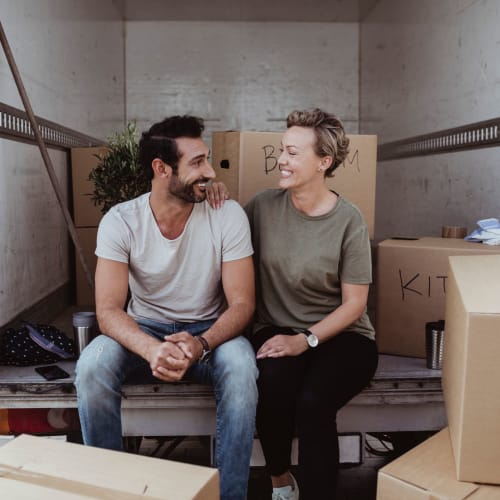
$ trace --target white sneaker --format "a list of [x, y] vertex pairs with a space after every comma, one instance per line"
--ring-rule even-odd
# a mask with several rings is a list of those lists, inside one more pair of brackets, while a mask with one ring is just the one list
[[293, 475], [290, 474], [293, 482], [293, 486], [288, 486], [277, 488], [273, 488], [272, 500], [299, 500], [299, 489], [296, 481]]

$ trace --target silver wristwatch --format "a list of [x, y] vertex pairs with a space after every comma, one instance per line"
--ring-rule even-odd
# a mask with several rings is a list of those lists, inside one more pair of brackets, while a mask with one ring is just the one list
[[307, 329], [303, 329], [300, 331], [306, 335], [306, 337], [307, 343], [310, 348], [314, 348], [318, 346], [319, 345], [319, 341], [318, 337], [309, 330]]

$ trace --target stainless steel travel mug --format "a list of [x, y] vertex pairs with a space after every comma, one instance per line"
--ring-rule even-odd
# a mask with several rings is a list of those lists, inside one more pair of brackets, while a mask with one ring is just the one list
[[444, 331], [445, 323], [443, 319], [439, 321], [426, 323], [426, 364], [428, 368], [438, 370], [442, 369], [442, 363], [444, 343]]
[[73, 315], [73, 322], [74, 338], [77, 350], [78, 358], [84, 349], [96, 335], [97, 325], [96, 314], [93, 312], [75, 312]]

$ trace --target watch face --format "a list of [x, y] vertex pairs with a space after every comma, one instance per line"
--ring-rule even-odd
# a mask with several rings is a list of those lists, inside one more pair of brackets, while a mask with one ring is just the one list
[[317, 336], [313, 334], [311, 334], [307, 336], [307, 342], [310, 347], [316, 347], [319, 343]]

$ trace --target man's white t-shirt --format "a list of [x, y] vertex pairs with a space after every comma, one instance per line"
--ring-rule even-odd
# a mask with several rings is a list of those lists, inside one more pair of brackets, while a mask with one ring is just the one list
[[96, 256], [129, 264], [129, 284], [132, 296], [128, 306], [128, 313], [135, 319], [144, 318], [166, 323], [175, 321], [192, 322], [214, 319], [220, 316], [227, 306], [222, 287], [221, 276], [222, 263], [247, 257], [253, 254], [248, 220], [244, 211], [235, 201], [228, 199], [220, 209], [212, 209], [207, 202], [195, 203], [181, 235], [172, 240], [165, 238], [160, 231], [149, 204], [150, 193], [117, 205], [103, 217], [98, 230]]

